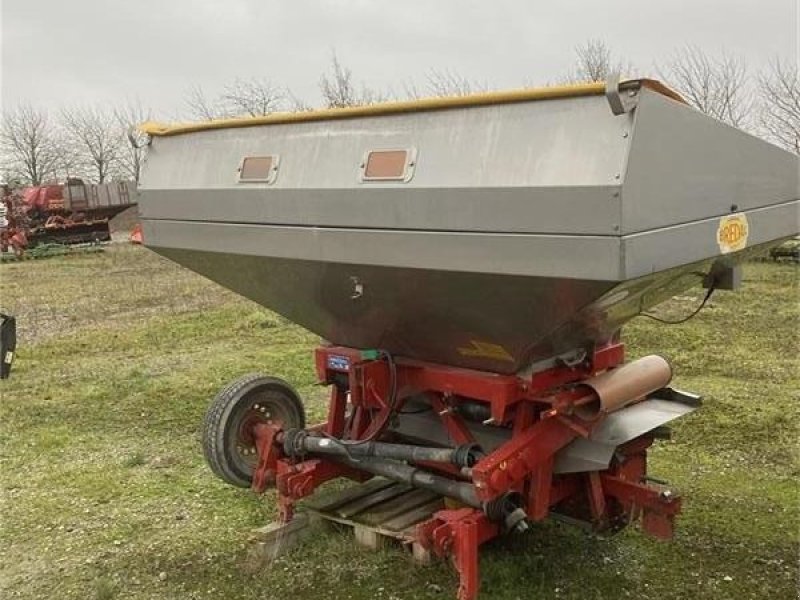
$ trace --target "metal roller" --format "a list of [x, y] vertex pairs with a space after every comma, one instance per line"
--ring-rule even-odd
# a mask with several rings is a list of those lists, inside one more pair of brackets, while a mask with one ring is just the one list
[[672, 367], [663, 357], [656, 355], [649, 355], [581, 382], [581, 386], [591, 389], [593, 399], [576, 407], [575, 414], [583, 420], [594, 420], [605, 414], [611, 413], [642, 399], [648, 395], [667, 386], [672, 378]]

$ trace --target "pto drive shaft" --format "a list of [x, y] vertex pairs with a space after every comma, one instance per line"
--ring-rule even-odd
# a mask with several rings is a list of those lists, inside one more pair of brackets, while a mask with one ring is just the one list
[[469, 470], [483, 455], [476, 444], [466, 444], [453, 449], [375, 442], [353, 443], [327, 437], [314, 437], [304, 430], [292, 429], [283, 433], [283, 449], [288, 456], [299, 457], [308, 454], [323, 454], [332, 456], [339, 463], [417, 488], [428, 490], [456, 500], [468, 506], [484, 511], [491, 519], [503, 522], [506, 530], [523, 531], [527, 528], [525, 524], [525, 513], [515, 502], [514, 494], [505, 494], [488, 503], [481, 502], [472, 483], [441, 476], [400, 461], [426, 461], [452, 464]]
[[359, 461], [363, 458], [373, 457], [415, 462], [435, 462], [452, 464], [459, 467], [472, 467], [482, 455], [478, 446], [474, 444], [467, 444], [454, 448], [423, 447], [407, 444], [395, 444], [371, 441], [367, 442], [343, 441], [328, 437], [314, 437], [304, 430], [293, 429], [285, 431], [283, 440], [284, 452], [289, 456], [296, 457], [308, 454], [322, 454], [345, 457]]

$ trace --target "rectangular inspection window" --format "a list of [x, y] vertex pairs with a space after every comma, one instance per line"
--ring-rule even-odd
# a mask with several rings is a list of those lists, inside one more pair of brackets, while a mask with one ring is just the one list
[[409, 181], [413, 175], [417, 152], [413, 149], [392, 149], [390, 150], [373, 150], [367, 152], [361, 166], [361, 181]]
[[242, 161], [239, 171], [239, 182], [246, 183], [273, 183], [277, 175], [279, 160], [278, 155], [270, 155], [268, 156], [255, 156], [245, 157]]

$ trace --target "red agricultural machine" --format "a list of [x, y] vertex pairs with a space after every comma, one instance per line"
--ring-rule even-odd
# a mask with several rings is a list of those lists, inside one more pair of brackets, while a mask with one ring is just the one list
[[376, 475], [451, 498], [451, 507], [416, 525], [414, 540], [436, 555], [451, 557], [461, 579], [459, 599], [475, 599], [479, 587], [478, 545], [502, 534], [526, 532], [528, 524], [555, 515], [591, 525], [596, 531], [618, 531], [640, 518], [644, 532], [662, 539], [672, 538], [674, 521], [681, 508], [681, 498], [669, 488], [648, 480], [646, 452], [656, 439], [669, 434], [662, 425], [697, 408], [698, 397], [668, 388], [672, 370], [663, 358], [653, 355], [623, 365], [624, 345], [612, 340], [587, 354], [555, 361], [552, 366], [527, 375], [502, 375], [394, 357], [388, 352], [326, 346], [315, 351], [318, 381], [333, 388], [327, 422], [305, 429], [300, 400], [283, 381], [260, 377], [241, 379], [220, 394], [206, 426], [206, 456], [213, 470], [226, 481], [250, 487], [259, 493], [276, 484], [281, 520], [292, 520], [296, 502], [312, 494], [322, 483], [339, 476], [360, 480]]
[[5, 214], [5, 224], [0, 226], [0, 249], [4, 252], [11, 248], [18, 256], [27, 248], [46, 243], [71, 244], [106, 241], [110, 240], [109, 220], [137, 203], [136, 183], [123, 181], [100, 184], [87, 184], [79, 179], [71, 179], [65, 184], [34, 186], [13, 190], [5, 186], [2, 202]]
[[667, 423], [696, 409], [699, 397], [669, 387], [673, 372], [664, 357], [652, 355], [626, 363], [620, 328], [628, 321], [692, 286], [706, 286], [704, 305], [714, 290], [738, 286], [738, 265], [797, 233], [798, 157], [699, 113], [657, 81], [607, 82], [182, 125], [145, 125], [152, 140], [143, 180], [141, 211], [145, 242], [152, 250], [281, 314], [328, 341], [316, 350], [316, 378], [331, 389], [326, 422], [307, 426], [300, 396], [284, 380], [258, 375], [243, 377], [221, 390], [207, 413], [203, 434], [204, 454], [213, 472], [227, 483], [261, 492], [275, 487], [281, 520], [291, 524], [297, 504], [328, 480], [341, 477], [362, 481], [378, 476], [402, 486], [409, 495], [431, 492], [448, 499], [447, 505], [408, 523], [407, 541], [453, 561], [460, 577], [459, 600], [473, 600], [479, 592], [478, 553], [480, 544], [556, 515], [601, 531], [617, 531], [637, 521], [646, 534], [670, 539], [682, 498], [648, 473], [648, 449], [668, 434]]

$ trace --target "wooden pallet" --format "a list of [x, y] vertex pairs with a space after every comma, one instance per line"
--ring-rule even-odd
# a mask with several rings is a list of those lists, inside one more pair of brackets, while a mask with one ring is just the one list
[[410, 549], [415, 560], [423, 564], [430, 562], [430, 554], [415, 541], [415, 525], [432, 517], [435, 512], [444, 508], [444, 499], [435, 493], [376, 477], [365, 483], [354, 485], [334, 493], [313, 497], [303, 505], [303, 511], [298, 513], [291, 523], [283, 525], [273, 524], [255, 531], [253, 539], [259, 547], [259, 554], [271, 558], [295, 545], [310, 532], [312, 526], [326, 522], [352, 527], [356, 543], [374, 549], [380, 548], [390, 542], [399, 543], [405, 548]]
[[378, 548], [395, 539], [405, 546], [411, 546], [415, 558], [426, 563], [428, 559], [424, 550], [416, 544], [415, 528], [417, 524], [430, 518], [435, 512], [444, 508], [444, 501], [440, 495], [376, 477], [366, 483], [349, 487], [327, 498], [313, 501], [307, 505], [307, 510], [321, 519], [352, 527], [356, 543], [371, 548]]

